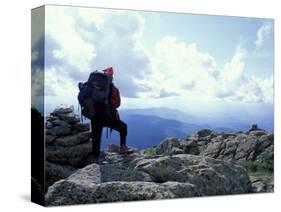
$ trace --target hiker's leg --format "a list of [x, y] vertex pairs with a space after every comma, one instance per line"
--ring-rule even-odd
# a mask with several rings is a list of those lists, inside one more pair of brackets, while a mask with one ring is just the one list
[[120, 146], [124, 146], [126, 145], [127, 129], [127, 124], [120, 120], [114, 120], [109, 123], [109, 127], [119, 132], [120, 136]]
[[101, 138], [102, 134], [102, 124], [97, 121], [91, 120], [92, 139], [92, 150], [95, 157], [99, 157], [100, 153]]

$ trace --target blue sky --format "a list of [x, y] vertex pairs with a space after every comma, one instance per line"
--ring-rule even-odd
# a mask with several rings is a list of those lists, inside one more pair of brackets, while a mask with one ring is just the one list
[[[90, 72], [96, 69], [100, 70], [112, 65], [115, 71], [114, 82], [119, 87], [122, 97], [122, 108], [129, 108], [162, 107], [179, 108], [184, 111], [191, 107], [200, 111], [203, 104], [206, 112], [213, 107], [214, 111], [226, 104], [240, 105], [244, 109], [246, 104], [248, 109], [257, 105], [273, 104], [273, 35], [274, 25], [273, 20], [269, 19], [216, 16], [156, 12], [151, 12], [70, 7], [46, 6], [45, 51], [46, 60], [45, 69], [45, 88], [46, 104], [53, 106], [60, 104], [76, 104], [77, 90], [77, 83], [86, 80]], [[33, 41], [33, 58], [34, 64], [39, 57], [36, 47], [40, 41], [40, 36], [35, 36], [39, 38]]]
[[189, 14], [179, 13], [180, 14], [160, 12], [162, 13], [145, 12], [144, 15], [146, 22], [146, 27], [144, 33], [150, 36], [143, 36], [143, 41], [144, 45], [150, 48], [164, 35], [176, 36], [179, 41], [190, 43], [196, 43], [201, 51], [207, 52], [215, 58], [216, 58], [217, 64], [222, 68], [225, 63], [231, 59], [237, 46], [243, 46], [250, 54], [246, 65], [247, 71], [259, 77], [267, 77], [272, 74], [273, 66], [273, 38], [271, 33], [264, 43], [263, 49], [259, 53], [268, 54], [268, 57], [258, 58], [255, 55], [255, 41], [257, 38], [257, 33], [260, 27], [265, 24], [273, 24], [273, 20], [269, 19], [256, 18], [234, 17], [222, 16]]

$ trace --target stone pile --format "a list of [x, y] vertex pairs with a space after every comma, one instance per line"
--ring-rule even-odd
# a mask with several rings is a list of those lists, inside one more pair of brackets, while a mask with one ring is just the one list
[[92, 150], [92, 145], [90, 139], [91, 135], [89, 123], [80, 123], [80, 117], [76, 114], [75, 114], [72, 107], [61, 105], [46, 117], [46, 122], [45, 126], [46, 132], [45, 140], [46, 148], [46, 174], [47, 186], [60, 179], [68, 177], [71, 174], [78, 168], [83, 167], [83, 161], [88, 157]]

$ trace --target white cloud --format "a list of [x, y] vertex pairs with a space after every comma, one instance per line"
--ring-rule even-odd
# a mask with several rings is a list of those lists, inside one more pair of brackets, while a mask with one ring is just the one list
[[184, 99], [198, 101], [203, 99], [208, 102], [218, 100], [237, 102], [273, 102], [273, 81], [269, 79], [258, 79], [252, 76], [248, 76], [245, 70], [245, 65], [246, 51], [240, 47], [237, 48], [232, 58], [224, 65], [222, 70], [218, 70], [215, 59], [207, 53], [203, 52], [198, 49], [196, 44], [188, 44], [183, 42], [179, 42], [175, 37], [165, 37], [156, 44], [155, 51], [151, 53], [152, 74], [147, 79], [143, 80], [153, 90], [140, 96], [145, 97], [161, 97], [180, 96]]
[[[156, 45], [154, 50], [150, 55], [152, 71], [152, 74], [145, 79], [145, 84], [152, 88], [153, 93], [142, 94], [142, 96], [150, 95], [156, 97], [162, 96], [163, 97], [168, 95], [163, 95], [163, 90], [170, 95], [182, 95], [191, 97], [191, 95], [196, 96], [199, 91], [205, 91], [207, 97], [209, 92], [206, 88], [207, 85], [210, 88], [215, 87], [216, 85], [213, 75], [216, 69], [216, 64], [214, 59], [207, 53], [199, 51], [195, 43], [189, 44], [177, 41], [176, 37], [167, 36], [160, 40]], [[205, 83], [208, 82], [208, 85]]]
[[[115, 82], [120, 85], [119, 87], [124, 96], [137, 97], [137, 91], [144, 91], [149, 89], [147, 86], [139, 84], [136, 79], [141, 79], [150, 71], [149, 66], [149, 59], [146, 52], [139, 42], [139, 38], [142, 34], [144, 26], [144, 19], [137, 12], [129, 14], [123, 11], [113, 11], [100, 9], [90, 10], [87, 8], [82, 9], [54, 7], [47, 7], [46, 18], [46, 33], [58, 43], [61, 48], [52, 50], [47, 40], [46, 49], [52, 51], [52, 57], [61, 62], [60, 67], [55, 69], [56, 72], [60, 71], [61, 77], [63, 77], [63, 73], [71, 79], [76, 81], [86, 80], [90, 72], [96, 70], [100, 70], [109, 66], [113, 66], [116, 73], [114, 77]], [[54, 64], [57, 68], [59, 64]]]
[[257, 33], [257, 37], [255, 43], [255, 47], [257, 48], [261, 48], [266, 40], [267, 40], [272, 33], [273, 27], [272, 23], [270, 22], [267, 22], [263, 23], [261, 27], [258, 29]]
[[[96, 9], [93, 13], [93, 9], [63, 9], [59, 7], [50, 7], [47, 11], [46, 33], [59, 44], [53, 50], [49, 44], [50, 55], [53, 59], [46, 71], [46, 91], [51, 95], [77, 95], [77, 82], [86, 79], [91, 71], [113, 65], [115, 72], [114, 79], [124, 97], [140, 97], [144, 99], [159, 98], [168, 100], [174, 97], [188, 101], [195, 100], [208, 102], [218, 100], [238, 102], [273, 102], [273, 78], [265, 79], [258, 79], [252, 76], [248, 76], [245, 70], [245, 50], [238, 46], [232, 58], [219, 71], [215, 59], [209, 53], [201, 51], [195, 43], [187, 43], [178, 41], [176, 37], [165, 36], [156, 43], [154, 48], [149, 50], [144, 48], [140, 41], [145, 25], [145, 19], [137, 12], [115, 11]], [[262, 45], [269, 27], [265, 26], [259, 30], [256, 45]]]
[[234, 82], [240, 79], [243, 73], [245, 65], [244, 60], [245, 54], [245, 50], [244, 50], [240, 47], [238, 47], [234, 55], [230, 61], [225, 64], [222, 73], [222, 80], [228, 82], [226, 83], [233, 82]]
[[61, 68], [57, 67], [52, 67], [45, 70], [45, 95], [48, 96], [57, 96], [55, 95], [61, 96], [65, 96], [77, 94], [78, 91], [76, 82], [72, 79], [65, 75], [63, 71], [59, 70]]

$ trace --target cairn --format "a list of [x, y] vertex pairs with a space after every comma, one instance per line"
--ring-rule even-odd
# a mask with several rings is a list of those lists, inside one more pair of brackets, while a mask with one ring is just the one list
[[92, 151], [92, 144], [90, 139], [91, 135], [89, 123], [81, 123], [79, 115], [75, 114], [72, 106], [61, 105], [58, 107], [46, 117], [45, 126], [45, 137], [46, 153], [47, 185], [50, 185], [54, 182], [60, 179], [65, 178], [71, 174], [83, 165], [83, 161], [89, 156]]

